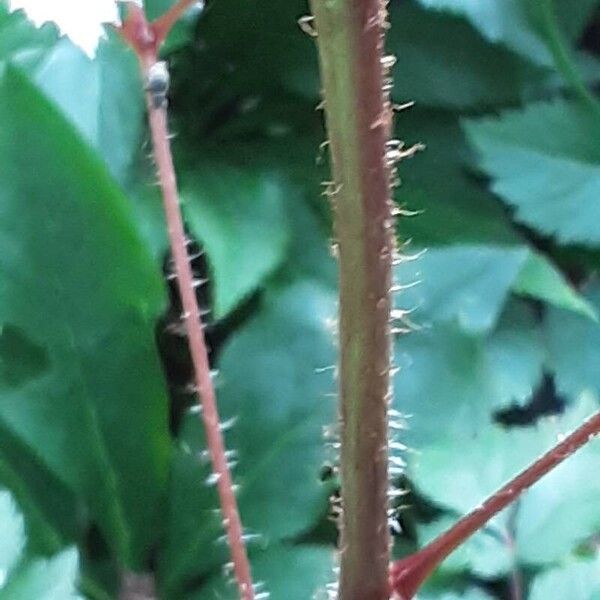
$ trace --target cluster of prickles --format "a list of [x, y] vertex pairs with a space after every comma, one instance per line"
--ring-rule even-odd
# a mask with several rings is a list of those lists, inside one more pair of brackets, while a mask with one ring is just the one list
[[[406, 429], [406, 419], [403, 414], [389, 407], [388, 412], [388, 475], [390, 486], [388, 493], [389, 502], [388, 513], [388, 523], [391, 535], [401, 534], [399, 515], [403, 507], [402, 498], [408, 491], [397, 485], [405, 470], [406, 464], [401, 455], [407, 451], [407, 447], [398, 440], [399, 432]], [[420, 143], [408, 146], [403, 140], [391, 138], [385, 144], [385, 159], [389, 172], [391, 193], [401, 182], [396, 168], [400, 161], [411, 158], [426, 147]], [[394, 55], [383, 55], [380, 60], [383, 77], [383, 101], [389, 115], [389, 131], [393, 132], [393, 118], [395, 114], [410, 108], [414, 105], [413, 101], [397, 104], [392, 102], [391, 95], [393, 84], [392, 72], [397, 60]], [[419, 328], [409, 317], [414, 309], [392, 308], [390, 312], [391, 331], [392, 335], [408, 333]], [[397, 216], [414, 216], [420, 213], [397, 205], [390, 194], [390, 217], [389, 230], [394, 231], [393, 219]], [[403, 261], [417, 259], [422, 253], [411, 255], [404, 251], [409, 241], [400, 248], [394, 243], [392, 262], [393, 266]], [[379, 18], [382, 25], [382, 32], [388, 29], [386, 2], [382, 2]], [[399, 292], [418, 283], [392, 285], [389, 293], [392, 298]], [[390, 380], [392, 381], [398, 369], [394, 367], [392, 354], [390, 365]], [[390, 389], [388, 405], [391, 403], [392, 393]]]

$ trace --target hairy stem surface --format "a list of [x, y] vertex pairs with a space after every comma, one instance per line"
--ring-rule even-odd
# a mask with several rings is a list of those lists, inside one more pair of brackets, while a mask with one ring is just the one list
[[386, 162], [386, 142], [390, 132], [391, 108], [384, 92], [383, 41], [386, 13], [382, 0], [311, 0], [311, 6], [315, 18], [333, 175], [329, 191], [334, 213], [334, 229], [339, 260], [339, 341], [340, 353], [339, 376], [341, 436], [341, 474], [343, 505], [341, 532], [339, 596], [342, 600], [388, 600], [389, 538], [387, 519], [388, 489], [387, 410], [389, 401], [391, 340], [389, 327], [391, 275], [394, 240], [390, 193], [390, 172]]
[[426, 579], [443, 560], [469, 537], [534, 484], [594, 437], [600, 433], [600, 411], [585, 422], [576, 430], [495, 493], [491, 497], [420, 551], [393, 564], [390, 573], [392, 589], [401, 600], [411, 600]]
[[[222, 436], [200, 312], [196, 297], [193, 275], [187, 250], [187, 244], [183, 221], [179, 205], [177, 185], [168, 132], [166, 106], [156, 106], [151, 93], [147, 93], [148, 116], [165, 213], [172, 256], [183, 309], [183, 315], [205, 431], [207, 446], [211, 459], [220, 501], [224, 527], [228, 537], [234, 572], [241, 600], [254, 600], [254, 591], [249, 563], [243, 537], [243, 532]], [[122, 33], [137, 53], [144, 79], [158, 59], [158, 47], [168, 32], [164, 27], [164, 20], [158, 35], [153, 24], [148, 23], [141, 8], [131, 5], [129, 18], [122, 27]], [[191, 2], [180, 2], [172, 11], [178, 16]], [[171, 24], [173, 15], [168, 12], [164, 18]]]

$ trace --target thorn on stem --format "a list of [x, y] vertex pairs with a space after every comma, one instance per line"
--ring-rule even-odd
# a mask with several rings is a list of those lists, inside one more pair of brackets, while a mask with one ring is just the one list
[[400, 112], [411, 108], [415, 105], [415, 101], [411, 101], [399, 104], [394, 104], [392, 105], [392, 109], [396, 112]]
[[314, 16], [310, 15], [305, 15], [307, 16], [300, 17], [297, 22], [301, 30], [308, 35], [313, 38], [319, 37], [318, 36], [317, 32], [314, 26]]

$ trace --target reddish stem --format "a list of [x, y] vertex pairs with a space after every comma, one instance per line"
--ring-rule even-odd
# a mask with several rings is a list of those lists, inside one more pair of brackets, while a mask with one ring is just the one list
[[452, 527], [418, 552], [392, 564], [390, 572], [390, 584], [396, 596], [401, 600], [411, 600], [425, 580], [446, 557], [499, 512], [505, 508], [522, 493], [580, 448], [600, 432], [600, 411], [586, 421], [577, 429], [495, 493], [482, 504], [460, 520]]
[[339, 599], [344, 600], [388, 600], [390, 549], [388, 518], [388, 408], [390, 389], [391, 337], [390, 318], [391, 310], [392, 264], [395, 248], [391, 193], [391, 169], [386, 151], [393, 110], [384, 84], [387, 76], [383, 51], [387, 12], [383, 0], [310, 0], [316, 26], [333, 180], [328, 193], [332, 201], [339, 265], [339, 324], [340, 466], [342, 498]]
[[[243, 531], [226, 456], [224, 441], [222, 436], [201, 318], [195, 292], [193, 276], [189, 258], [183, 221], [179, 205], [177, 185], [167, 126], [167, 112], [165, 107], [156, 107], [150, 94], [147, 94], [148, 115], [167, 224], [170, 243], [188, 338], [188, 342], [194, 370], [195, 383], [198, 393], [208, 448], [217, 485], [223, 517], [223, 522], [228, 538], [235, 576], [239, 590], [240, 598], [244, 600], [255, 600], [249, 562], [243, 538]], [[161, 39], [156, 34], [153, 26], [148, 23], [142, 9], [131, 3], [129, 16], [121, 31], [136, 51], [144, 76], [158, 60], [158, 49]], [[169, 12], [176, 15], [185, 3], [181, 2]]]
[[249, 565], [243, 538], [242, 527], [225, 453], [225, 449], [219, 419], [200, 314], [193, 283], [193, 276], [186, 247], [186, 237], [179, 207], [175, 176], [168, 139], [166, 113], [165, 109], [154, 109], [149, 101], [149, 118], [153, 141], [155, 157], [159, 172], [170, 241], [184, 314], [190, 351], [195, 374], [195, 380], [202, 408], [202, 413], [208, 447], [212, 460], [213, 471], [217, 477], [217, 484], [225, 526], [228, 535], [236, 579], [239, 585], [240, 597], [246, 600], [252, 600], [254, 597]]
[[153, 21], [152, 25], [159, 47], [166, 38], [169, 32], [182, 15], [195, 4], [198, 0], [180, 0], [161, 16]]

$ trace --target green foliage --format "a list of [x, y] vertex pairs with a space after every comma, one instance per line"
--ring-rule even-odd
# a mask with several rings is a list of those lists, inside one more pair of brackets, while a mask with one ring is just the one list
[[[236, 597], [222, 570], [228, 558], [201, 425], [185, 387], [191, 378], [183, 342], [163, 331], [180, 310], [162, 273], [167, 257], [166, 237], [144, 121], [141, 83], [135, 59], [116, 35], [110, 33], [90, 59], [50, 24], [38, 29], [0, 3], [0, 483], [13, 495], [0, 494], [0, 573], [8, 573], [0, 598], [115, 598], [121, 569], [154, 570], [162, 598], [190, 600]], [[598, 81], [598, 42], [582, 42], [582, 33], [594, 23], [597, 1], [554, 1], [551, 13], [537, 12], [542, 3], [519, 0], [407, 0], [393, 3], [387, 49], [397, 55], [395, 101], [417, 100], [418, 106], [397, 116], [397, 138], [426, 144], [426, 151], [399, 165], [398, 205], [419, 215], [399, 218], [398, 231], [404, 255], [419, 257], [397, 266], [397, 283], [407, 287], [394, 299], [417, 330], [397, 338], [394, 407], [407, 416], [397, 439], [409, 445], [405, 483], [413, 492], [402, 511], [396, 554], [426, 543], [597, 408], [600, 391], [599, 259], [600, 119], [594, 105], [582, 99], [558, 54], [589, 83]], [[172, 66], [171, 127], [188, 233], [207, 253], [193, 267], [211, 281], [198, 295], [211, 313], [206, 320], [218, 397], [232, 459], [254, 572], [276, 599], [305, 600], [333, 581], [333, 527], [326, 518], [336, 478], [320, 482], [321, 466], [337, 458], [322, 434], [335, 423], [335, 263], [330, 256], [331, 220], [320, 182], [329, 179], [321, 118], [314, 108], [320, 97], [315, 48], [295, 23], [306, 11], [305, 3], [220, 1], [188, 14], [163, 51]], [[426, 600], [493, 599], [515, 569], [526, 572], [524, 599], [600, 598], [593, 536], [600, 530], [596, 443], [569, 460], [445, 561], [421, 596]], [[173, 2], [145, 2], [155, 17]]]
[[[270, 290], [258, 313], [223, 350], [218, 378], [219, 405], [223, 421], [232, 424], [226, 435], [228, 446], [234, 450], [233, 462], [241, 484], [238, 497], [246, 529], [254, 540], [250, 545], [252, 555], [255, 551], [260, 555], [265, 543], [279, 543], [291, 540], [309, 530], [325, 509], [324, 501], [327, 490], [318, 480], [318, 473], [326, 457], [321, 433], [334, 419], [335, 405], [329, 398], [334, 386], [329, 368], [334, 359], [330, 335], [324, 323], [334, 315], [331, 290], [305, 282]], [[214, 546], [214, 540], [222, 535], [217, 499], [212, 487], [206, 485], [211, 479], [209, 464], [197, 461], [205, 447], [203, 433], [197, 415], [190, 415], [183, 426], [172, 482], [170, 514], [172, 521], [163, 559], [165, 578], [165, 595], [171, 598], [178, 587], [195, 573], [217, 571], [227, 560], [227, 546], [223, 543]], [[181, 554], [182, 542], [188, 551]], [[211, 554], [204, 550], [213, 545]]]
[[[332, 579], [332, 566], [333, 553], [331, 548], [325, 548], [317, 546], [306, 546], [290, 548], [283, 546], [274, 545], [265, 552], [255, 553], [252, 558], [253, 573], [258, 584], [258, 589], [268, 589], [272, 597], [294, 600], [304, 600], [315, 593], [322, 593], [326, 586]], [[218, 597], [234, 597], [236, 592], [231, 584], [226, 581], [219, 572], [205, 587], [200, 594], [190, 596], [188, 600], [208, 600]]]
[[581, 0], [574, 11], [572, 3], [567, 0], [558, 0], [552, 4], [544, 1], [528, 0], [485, 0], [481, 1], [441, 0], [418, 0], [423, 6], [465, 16], [491, 43], [500, 43], [538, 64], [551, 67], [553, 63], [552, 55], [548, 48], [548, 42], [540, 31], [539, 23], [541, 11], [555, 11], [561, 26], [569, 37], [576, 41], [592, 12], [598, 4], [598, 0]]
[[[63, 37], [47, 54], [36, 68], [34, 77], [42, 91], [53, 100], [77, 127], [88, 141], [106, 161], [112, 174], [119, 180], [125, 179], [138, 147], [143, 121], [142, 100], [139, 96], [140, 78], [135, 57], [115, 39], [102, 41], [93, 61], [68, 39]], [[79, 87], [85, 92], [74, 96], [70, 91]]]
[[388, 49], [403, 58], [397, 63], [394, 74], [396, 83], [394, 96], [404, 101], [413, 100], [420, 105], [445, 109], [462, 110], [519, 102], [524, 96], [541, 91], [547, 83], [548, 73], [537, 65], [527, 62], [503, 47], [490, 45], [463, 18], [419, 10], [414, 3], [399, 3], [392, 13]]
[[396, 362], [401, 370], [395, 381], [397, 406], [411, 416], [408, 429], [403, 436], [420, 453], [428, 441], [450, 438], [463, 452], [462, 444], [478, 435], [479, 431], [489, 423], [495, 411], [517, 404], [525, 404], [530, 398], [542, 376], [545, 354], [541, 332], [536, 328], [533, 312], [527, 305], [511, 304], [494, 330], [483, 334], [472, 334], [451, 323], [438, 322], [408, 337], [399, 339], [396, 345]]
[[540, 600], [552, 597], [566, 597], [576, 600], [597, 600], [600, 596], [600, 571], [597, 559], [587, 561], [573, 562], [564, 566], [550, 570], [536, 578], [532, 587], [531, 600]]
[[544, 234], [555, 235], [560, 242], [597, 245], [600, 240], [594, 221], [598, 216], [598, 199], [600, 187], [600, 148], [596, 141], [600, 136], [600, 123], [597, 115], [576, 104], [558, 100], [551, 103], [532, 104], [521, 110], [504, 113], [498, 119], [470, 120], [466, 125], [468, 136], [479, 153], [481, 167], [493, 177], [492, 190], [516, 207], [516, 218]]
[[564, 277], [546, 260], [540, 254], [532, 253], [524, 264], [512, 289], [515, 293], [540, 299], [558, 308], [566, 309], [597, 320], [598, 316], [596, 309], [570, 286], [565, 281]]
[[[600, 517], [595, 506], [599, 491], [598, 481], [586, 475], [600, 459], [600, 446], [594, 442], [542, 480], [516, 504], [499, 515], [484, 529], [447, 561], [442, 568], [458, 570], [468, 566], [481, 577], [497, 576], [509, 571], [516, 562], [529, 565], [551, 565], [565, 556], [600, 525]], [[594, 410], [594, 400], [585, 397], [559, 420], [545, 420], [532, 432], [521, 429], [505, 429], [493, 424], [480, 427], [477, 436], [458, 444], [454, 436], [441, 437], [427, 444], [411, 464], [409, 474], [416, 483], [420, 492], [435, 500], [437, 505], [454, 515], [467, 513], [540, 455], [554, 445], [560, 432], [572, 429]], [[423, 532], [426, 540], [432, 530], [440, 531], [440, 522], [425, 526]], [[557, 519], [556, 515], [570, 513], [570, 519]], [[457, 469], [450, 472], [447, 467], [450, 461]], [[442, 522], [446, 527], [450, 519], [443, 517]], [[464, 453], [467, 443], [471, 452]], [[569, 509], [577, 505], [576, 513]]]
[[7, 6], [7, 2], [3, 0], [0, 4], [0, 26], [2, 33], [2, 42], [0, 50], [0, 60], [9, 61], [24, 69], [34, 69], [56, 42], [58, 35], [56, 28], [49, 23], [44, 25], [41, 29], [37, 29], [26, 19], [21, 11], [11, 13]]
[[[592, 324], [559, 310], [550, 310], [545, 325], [549, 356], [548, 363], [556, 374], [556, 380], [559, 390], [571, 396], [575, 396], [587, 390], [593, 390], [596, 394], [600, 394], [600, 375], [596, 367], [596, 359], [600, 350], [600, 328], [596, 325]], [[600, 306], [600, 292], [597, 283], [593, 283], [586, 289], [586, 294], [595, 307]]]
[[[190, 229], [206, 250], [211, 259], [214, 271], [214, 309], [216, 318], [221, 318], [236, 306], [246, 296], [260, 285], [261, 281], [279, 266], [284, 257], [289, 237], [289, 228], [284, 208], [285, 184], [277, 174], [237, 170], [227, 165], [208, 163], [192, 171], [183, 178], [181, 187], [183, 200], [187, 202], [186, 213]], [[257, 236], [256, 232], [264, 229], [270, 232], [267, 236]], [[256, 202], [248, 202], [248, 198], [255, 198]]]
[[5, 491], [0, 491], [0, 525], [3, 534], [0, 546], [0, 599], [5, 600], [26, 600], [34, 598], [44, 598], [44, 600], [83, 600], [77, 592], [79, 552], [74, 548], [69, 548], [48, 559], [34, 556], [29, 552], [24, 520], [10, 494]]
[[153, 321], [163, 308], [164, 300], [157, 271], [131, 226], [131, 214], [125, 199], [100, 163], [40, 92], [20, 72], [8, 67], [1, 81], [0, 118], [4, 125], [0, 134], [1, 174], [5, 182], [1, 194], [3, 225], [0, 233], [2, 246], [9, 248], [0, 263], [4, 281], [0, 296], [3, 320], [2, 346], [18, 349], [21, 368], [14, 372], [15, 357], [6, 350], [0, 414], [1, 423], [25, 444], [46, 468], [90, 506], [110, 543], [126, 565], [142, 564], [148, 551], [148, 524], [157, 523], [157, 511], [166, 482], [168, 453], [164, 386], [152, 340]]

